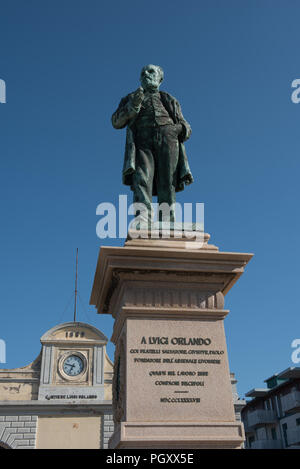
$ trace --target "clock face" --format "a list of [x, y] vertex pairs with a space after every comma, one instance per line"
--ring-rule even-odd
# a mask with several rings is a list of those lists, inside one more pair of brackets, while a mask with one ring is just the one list
[[83, 370], [84, 369], [84, 365], [83, 361], [79, 356], [75, 355], [70, 355], [64, 360], [63, 365], [63, 371], [69, 376], [76, 376], [80, 374]]

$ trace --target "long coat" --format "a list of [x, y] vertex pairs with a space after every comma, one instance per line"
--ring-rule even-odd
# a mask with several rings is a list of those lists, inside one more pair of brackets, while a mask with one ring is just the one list
[[[112, 125], [117, 129], [123, 128], [127, 125], [125, 152], [122, 176], [123, 183], [132, 187], [132, 179], [136, 169], [136, 147], [134, 138], [135, 132], [135, 122], [137, 115], [131, 108], [130, 103], [130, 99], [133, 94], [133, 92], [122, 99], [117, 110], [112, 117]], [[179, 157], [176, 171], [175, 190], [179, 191], [183, 190], [185, 185], [193, 183], [193, 177], [190, 170], [185, 149], [184, 142], [191, 136], [191, 128], [187, 121], [183, 117], [179, 103], [176, 99], [166, 92], [160, 91], [160, 95], [162, 103], [175, 124], [182, 124], [183, 130], [178, 137], [179, 143]], [[157, 195], [156, 187], [154, 182], [153, 189], [153, 195]]]

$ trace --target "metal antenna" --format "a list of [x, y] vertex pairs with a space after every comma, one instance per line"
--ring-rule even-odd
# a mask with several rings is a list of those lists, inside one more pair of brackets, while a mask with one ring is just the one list
[[74, 322], [76, 322], [76, 318], [77, 304], [77, 288], [78, 270], [78, 249], [77, 247], [76, 256], [76, 268], [75, 285], [75, 291], [74, 308]]

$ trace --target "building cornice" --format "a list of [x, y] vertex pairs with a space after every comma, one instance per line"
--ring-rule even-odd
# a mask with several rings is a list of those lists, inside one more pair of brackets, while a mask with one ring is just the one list
[[38, 412], [51, 411], [51, 416], [54, 411], [61, 412], [62, 410], [71, 411], [81, 411], [91, 412], [98, 411], [102, 413], [104, 411], [111, 411], [112, 401], [106, 400], [96, 400], [92, 402], [83, 400], [71, 401], [63, 399], [55, 400], [54, 399], [50, 401], [35, 400], [29, 401], [30, 400], [10, 401], [0, 401], [0, 410], [2, 415], [11, 415], [11, 413], [15, 411], [24, 413], [25, 414], [31, 414], [34, 412], [40, 413]]

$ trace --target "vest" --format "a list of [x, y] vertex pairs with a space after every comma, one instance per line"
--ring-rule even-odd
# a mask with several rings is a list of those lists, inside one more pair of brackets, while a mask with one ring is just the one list
[[153, 127], [174, 124], [174, 123], [161, 101], [159, 91], [154, 93], [146, 93], [141, 109], [135, 122], [136, 127], [139, 129], [147, 127]]

